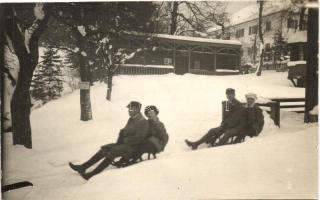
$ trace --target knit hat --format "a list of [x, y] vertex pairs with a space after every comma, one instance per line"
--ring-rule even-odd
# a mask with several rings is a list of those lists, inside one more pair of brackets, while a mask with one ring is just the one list
[[145, 110], [144, 114], [145, 113], [146, 116], [148, 112], [153, 110], [156, 114], [157, 116], [159, 113], [159, 111], [157, 107], [153, 105], [148, 105], [150, 106], [146, 106]]
[[254, 93], [248, 93], [244, 96], [247, 98], [251, 98], [255, 100], [257, 99], [257, 95]]
[[135, 107], [139, 109], [140, 111], [141, 107], [141, 103], [140, 103], [136, 101], [131, 101], [127, 106], [127, 108]]

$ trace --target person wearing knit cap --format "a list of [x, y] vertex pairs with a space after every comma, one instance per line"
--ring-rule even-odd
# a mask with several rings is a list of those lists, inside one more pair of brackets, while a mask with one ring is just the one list
[[140, 148], [139, 157], [144, 153], [152, 153], [155, 157], [155, 154], [160, 152], [164, 150], [169, 138], [166, 129], [164, 125], [159, 119], [158, 117], [159, 111], [157, 107], [153, 105], [152, 105], [145, 107], [145, 115], [148, 119], [149, 127], [147, 137], [145, 141], [140, 145]]
[[205, 135], [198, 140], [194, 142], [185, 139], [185, 143], [194, 150], [195, 148], [196, 150], [198, 146], [203, 143], [215, 144], [218, 138], [222, 135], [227, 133], [228, 134], [234, 134], [242, 130], [245, 125], [244, 107], [242, 105], [235, 97], [235, 90], [232, 88], [227, 88], [226, 91], [226, 96], [228, 100], [225, 104], [229, 106], [224, 107], [224, 113], [226, 113], [223, 117], [222, 121], [220, 126], [215, 128], [210, 129]]
[[247, 103], [246, 104], [246, 113], [247, 123], [246, 132], [249, 137], [258, 136], [261, 132], [263, 128], [264, 124], [264, 118], [263, 113], [260, 107], [255, 103], [257, 99], [257, 95], [254, 93], [249, 93], [245, 95]]
[[[70, 162], [69, 163], [70, 168], [79, 173], [84, 179], [88, 180], [93, 176], [101, 172], [106, 168], [113, 162], [115, 158], [120, 157], [123, 159], [128, 160], [134, 157], [139, 150], [139, 146], [145, 139], [147, 135], [149, 125], [147, 120], [143, 116], [140, 111], [141, 109], [141, 103], [135, 101], [131, 101], [127, 106], [130, 117], [125, 127], [121, 129], [116, 143], [113, 143], [102, 146], [98, 152], [94, 155], [87, 161], [80, 165], [76, 165]], [[102, 160], [96, 168], [89, 172], [85, 172], [88, 169], [101, 160]]]
[[[250, 99], [253, 99], [255, 102], [257, 99], [257, 95], [254, 93], [247, 93], [245, 96], [248, 101], [248, 97]], [[254, 102], [253, 101], [253, 103], [254, 103]]]
[[234, 139], [233, 143], [238, 143], [242, 141], [246, 136], [255, 137], [253, 136], [258, 136], [262, 130], [264, 125], [264, 117], [261, 109], [255, 102], [257, 99], [257, 95], [254, 93], [248, 93], [245, 95], [246, 99], [245, 112], [246, 125], [243, 130], [238, 132], [239, 133], [232, 133], [232, 132], [224, 134], [223, 136], [216, 145], [217, 146], [223, 145], [226, 144], [229, 139], [235, 136], [236, 136], [235, 141]]

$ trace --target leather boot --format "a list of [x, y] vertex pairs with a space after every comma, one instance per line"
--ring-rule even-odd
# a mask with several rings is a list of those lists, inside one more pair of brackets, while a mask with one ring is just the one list
[[81, 165], [84, 169], [87, 169], [99, 161], [103, 158], [104, 158], [103, 152], [100, 150], [87, 161]]
[[187, 140], [185, 140], [185, 142], [188, 146], [192, 148], [192, 150], [193, 150], [197, 149], [198, 145], [196, 142], [192, 142]]
[[74, 170], [75, 171], [76, 171], [81, 174], [82, 172], [83, 174], [85, 172], [85, 168], [82, 167], [82, 165], [74, 165], [73, 163], [69, 162], [69, 164], [70, 168]]
[[93, 176], [101, 172], [106, 168], [107, 168], [109, 164], [110, 164], [112, 160], [108, 158], [105, 158], [93, 171], [86, 173], [80, 173], [81, 176], [86, 180], [88, 180]]

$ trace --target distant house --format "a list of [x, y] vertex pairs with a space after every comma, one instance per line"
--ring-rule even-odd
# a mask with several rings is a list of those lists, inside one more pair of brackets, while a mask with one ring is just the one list
[[179, 74], [191, 73], [200, 74], [210, 74], [214, 75], [225, 74], [231, 74], [238, 73], [240, 65], [240, 55], [241, 43], [236, 40], [229, 40], [211, 39], [195, 37], [158, 34], [149, 34], [133, 32], [127, 32], [119, 41], [118, 45], [131, 49], [141, 49], [137, 54], [130, 59], [129, 58], [124, 65], [120, 68], [129, 67], [161, 68], [166, 69], [172, 68], [174, 73]]
[[[290, 1], [268, 1], [265, 5], [263, 11], [262, 27], [266, 54], [264, 59], [265, 63], [272, 63], [279, 60], [286, 55], [277, 55], [273, 48], [275, 44], [275, 36], [280, 34], [289, 47], [289, 52], [288, 52], [293, 60], [305, 60], [305, 50], [307, 34], [306, 35], [307, 16], [305, 13], [300, 19], [300, 10], [292, 5]], [[230, 32], [230, 38], [241, 41], [242, 47], [242, 64], [249, 63], [254, 63], [258, 60], [259, 52], [258, 19], [259, 14], [258, 3], [240, 10], [232, 15], [230, 24], [226, 25]], [[221, 34], [221, 29], [213, 28], [208, 33], [211, 38], [215, 38]]]

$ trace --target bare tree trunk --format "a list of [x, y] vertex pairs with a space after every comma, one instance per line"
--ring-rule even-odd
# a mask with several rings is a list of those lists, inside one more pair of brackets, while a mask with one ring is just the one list
[[[87, 60], [85, 57], [85, 50], [87, 49], [86, 40], [84, 36], [85, 35], [80, 34], [79, 30], [75, 28], [73, 30], [76, 40], [77, 47], [80, 49], [78, 54], [80, 72], [80, 76], [81, 82], [88, 84], [86, 88], [80, 88], [80, 104], [81, 114], [80, 119], [83, 121], [87, 121], [92, 119], [92, 113], [90, 95], [90, 69], [89, 69]], [[82, 25], [84, 19], [83, 10], [79, 10], [77, 14], [79, 25]]]
[[[11, 104], [12, 123], [13, 137], [13, 144], [19, 144], [23, 145], [28, 148], [32, 148], [32, 142], [30, 118], [30, 110], [31, 102], [29, 92], [33, 73], [38, 63], [38, 59], [39, 55], [38, 50], [38, 41], [40, 36], [46, 27], [48, 18], [45, 14], [41, 19], [36, 16], [37, 18], [33, 23], [28, 29], [26, 34], [28, 34], [29, 38], [23, 38], [23, 34], [18, 26], [18, 22], [17, 18], [14, 13], [14, 8], [12, 4], [6, 4], [5, 7], [5, 32], [8, 36], [12, 43], [16, 54], [19, 60], [19, 70], [17, 84], [12, 97]], [[42, 6], [36, 5], [42, 8]]]
[[107, 82], [107, 95], [106, 99], [109, 101], [111, 101], [112, 86], [113, 74], [111, 71], [108, 71]]
[[300, 12], [299, 16], [300, 14], [299, 19], [299, 30], [301, 31], [303, 28], [304, 22], [305, 24], [304, 17], [306, 9], [307, 8], [302, 7], [300, 10]]
[[262, 18], [263, 6], [263, 2], [264, 4], [263, 0], [258, 0], [259, 4], [259, 23], [258, 27], [259, 35], [260, 44], [260, 48], [259, 48], [261, 52], [260, 57], [259, 65], [256, 73], [257, 76], [261, 76], [262, 67], [263, 63], [264, 51], [264, 43], [262, 29]]
[[254, 43], [252, 47], [253, 47], [253, 59], [254, 65], [256, 63], [257, 49], [256, 45], [257, 47], [257, 34], [255, 34], [254, 41]]
[[[92, 113], [90, 95], [90, 78], [89, 73], [90, 73], [86, 60], [81, 53], [78, 54], [80, 72], [80, 76], [81, 82], [87, 83], [87, 88], [80, 88], [80, 104], [81, 114], [80, 119], [83, 121], [87, 121], [92, 119]], [[85, 49], [85, 42], [83, 36], [78, 33], [75, 34], [77, 35], [76, 40], [77, 45], [80, 49], [80, 52], [84, 49]]]
[[29, 67], [34, 68], [29, 61], [29, 59], [25, 59], [25, 62], [21, 63], [21, 61], [19, 58], [20, 64], [19, 79], [15, 88], [11, 102], [12, 125], [13, 131], [13, 144], [19, 144], [23, 145], [28, 148], [32, 148], [32, 142], [30, 118], [30, 112], [31, 102], [29, 92], [32, 77], [32, 73], [30, 73]]
[[176, 33], [177, 28], [177, 24], [178, 10], [179, 2], [175, 1], [171, 2], [172, 6], [171, 17], [170, 34], [173, 35], [174, 35], [175, 31]]
[[308, 47], [307, 50], [307, 56], [306, 79], [305, 77], [306, 82], [305, 99], [306, 97], [305, 108], [305, 122], [312, 122], [312, 119], [310, 117], [309, 111], [313, 109], [315, 107], [314, 106], [318, 105], [318, 73], [317, 75], [318, 69], [318, 53], [319, 51], [318, 47], [319, 25], [319, 18], [318, 20], [319, 13], [318, 8], [309, 8], [308, 11], [308, 24], [307, 31], [308, 29], [307, 36]]

